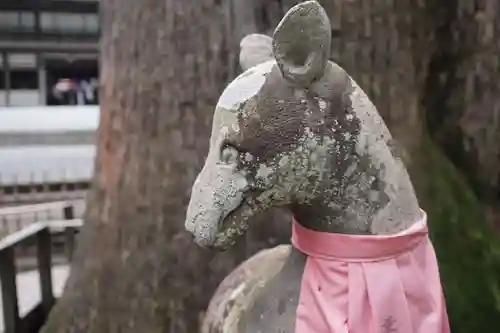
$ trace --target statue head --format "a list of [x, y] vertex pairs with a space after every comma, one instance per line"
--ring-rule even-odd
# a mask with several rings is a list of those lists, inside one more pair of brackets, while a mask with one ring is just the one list
[[390, 203], [397, 191], [391, 183], [404, 187], [406, 183], [393, 179], [406, 176], [406, 171], [391, 149], [391, 137], [375, 108], [363, 92], [342, 68], [329, 60], [331, 28], [327, 14], [316, 1], [307, 1], [293, 7], [284, 17], [277, 27], [272, 38], [260, 35], [249, 35], [241, 41], [240, 63], [245, 71], [229, 84], [220, 97], [215, 110], [209, 152], [204, 166], [193, 186], [185, 224], [187, 230], [194, 234], [197, 244], [219, 248], [228, 248], [245, 232], [253, 216], [272, 207], [287, 206], [299, 222], [312, 228], [357, 233], [368, 233], [370, 228], [364, 221], [371, 220]]

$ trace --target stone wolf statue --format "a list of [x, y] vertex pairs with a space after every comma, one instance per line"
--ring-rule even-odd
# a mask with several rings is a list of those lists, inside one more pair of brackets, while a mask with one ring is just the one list
[[272, 38], [260, 35], [247, 36], [242, 40], [240, 62], [246, 71], [229, 84], [222, 94], [215, 109], [210, 147], [206, 162], [194, 184], [185, 222], [186, 228], [201, 246], [224, 249], [233, 245], [249, 226], [255, 214], [273, 207], [286, 207], [292, 212], [292, 244], [262, 251], [239, 266], [220, 285], [210, 303], [202, 329], [204, 333], [224, 332], [229, 333], [449, 333], [449, 326], [436, 257], [427, 230], [426, 214], [421, 210], [406, 169], [395, 149], [391, 135], [373, 104], [362, 90], [342, 68], [329, 60], [331, 26], [324, 9], [315, 1], [307, 1], [293, 7], [278, 25]]

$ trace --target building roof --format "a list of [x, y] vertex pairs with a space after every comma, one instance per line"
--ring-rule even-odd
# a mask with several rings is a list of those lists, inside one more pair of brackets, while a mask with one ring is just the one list
[[[87, 136], [92, 137], [99, 125], [99, 106], [59, 106], [51, 107], [41, 106], [39, 107], [18, 107], [0, 108], [0, 186], [14, 186], [24, 184], [57, 183], [61, 182], [66, 183], [89, 181], [93, 173], [95, 153], [95, 146], [93, 142], [89, 143]], [[60, 136], [53, 136], [59, 132]], [[78, 135], [83, 132], [88, 134]]]
[[20, 146], [9, 148], [0, 148], [0, 186], [9, 186], [34, 183], [56, 183], [60, 182], [67, 183], [89, 181], [93, 173], [95, 153], [95, 147], [92, 145], [69, 145], [67, 146]]

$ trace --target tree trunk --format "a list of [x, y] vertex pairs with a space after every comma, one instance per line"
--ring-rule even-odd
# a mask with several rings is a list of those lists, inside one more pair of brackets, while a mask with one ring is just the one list
[[448, 155], [455, 164], [463, 170], [473, 186], [477, 195], [490, 203], [498, 203], [500, 199], [500, 84], [498, 78], [500, 71], [499, 57], [500, 47], [497, 41], [500, 36], [500, 26], [499, 21], [500, 4], [497, 0], [472, 1], [457, 1], [451, 6], [441, 6], [437, 12], [439, 21], [443, 23], [436, 34], [436, 41], [441, 47], [442, 52], [433, 59], [431, 80], [435, 83], [433, 88], [440, 93], [429, 95], [429, 105], [434, 113], [428, 115], [430, 132], [435, 140], [444, 147]]
[[[85, 220], [71, 272], [64, 294], [52, 311], [44, 333], [78, 332], [95, 333], [130, 332], [197, 332], [199, 318], [217, 284], [238, 263], [261, 248], [289, 241], [289, 219], [278, 211], [262, 217], [250, 230], [247, 239], [229, 252], [217, 255], [199, 249], [182, 230], [189, 190], [207, 152], [213, 109], [225, 83], [235, 74], [239, 40], [242, 35], [252, 32], [270, 33], [286, 10], [300, 1], [286, 0], [263, 1], [233, 0], [140, 0], [101, 0], [102, 33], [101, 66], [102, 99], [96, 171]], [[448, 3], [429, 0], [321, 0], [331, 17], [333, 29], [332, 57], [353, 76], [374, 101], [400, 144], [424, 209], [428, 211], [431, 230], [439, 258], [454, 332], [486, 332], [499, 325], [498, 277], [500, 273], [497, 242], [492, 240], [477, 198], [461, 175], [439, 151], [437, 144], [447, 147], [443, 139], [439, 137], [440, 119], [453, 116], [450, 110], [441, 108], [438, 97], [446, 100], [460, 93], [461, 89], [450, 91], [438, 79], [436, 65], [460, 40], [454, 39], [451, 46], [445, 43], [446, 29], [454, 29], [458, 23], [465, 32], [471, 33], [467, 25], [454, 17], [457, 6], [449, 8]], [[474, 62], [471, 55], [457, 67], [466, 72]], [[463, 109], [474, 109], [467, 99], [456, 103]], [[479, 76], [482, 85], [493, 85], [492, 80], [483, 78], [484, 68]], [[448, 15], [443, 25], [438, 24], [444, 15]], [[245, 4], [246, 11], [236, 10]]]
[[96, 169], [83, 228], [67, 285], [63, 295], [54, 308], [44, 329], [47, 333], [70, 332], [102, 333], [123, 332], [197, 332], [200, 313], [204, 310], [215, 287], [245, 254], [245, 248], [217, 256], [197, 247], [182, 228], [190, 188], [207, 152], [213, 109], [227, 79], [224, 8], [217, 0], [190, 1], [184, 0], [101, 0], [102, 33], [101, 46], [101, 112]]

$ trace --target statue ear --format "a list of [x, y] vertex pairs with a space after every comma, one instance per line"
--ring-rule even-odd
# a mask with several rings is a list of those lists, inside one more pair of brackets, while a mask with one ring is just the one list
[[246, 36], [241, 40], [240, 45], [240, 52], [239, 59], [240, 65], [244, 71], [250, 68], [259, 64], [273, 59], [272, 44], [272, 39], [268, 36], [260, 34], [251, 34]]
[[323, 7], [316, 1], [306, 1], [295, 6], [290, 9], [278, 25], [274, 33], [272, 44], [273, 53], [279, 67], [284, 77], [288, 80], [297, 85], [305, 87], [309, 86], [312, 82], [322, 77], [330, 54], [331, 32], [331, 27], [329, 19]]

